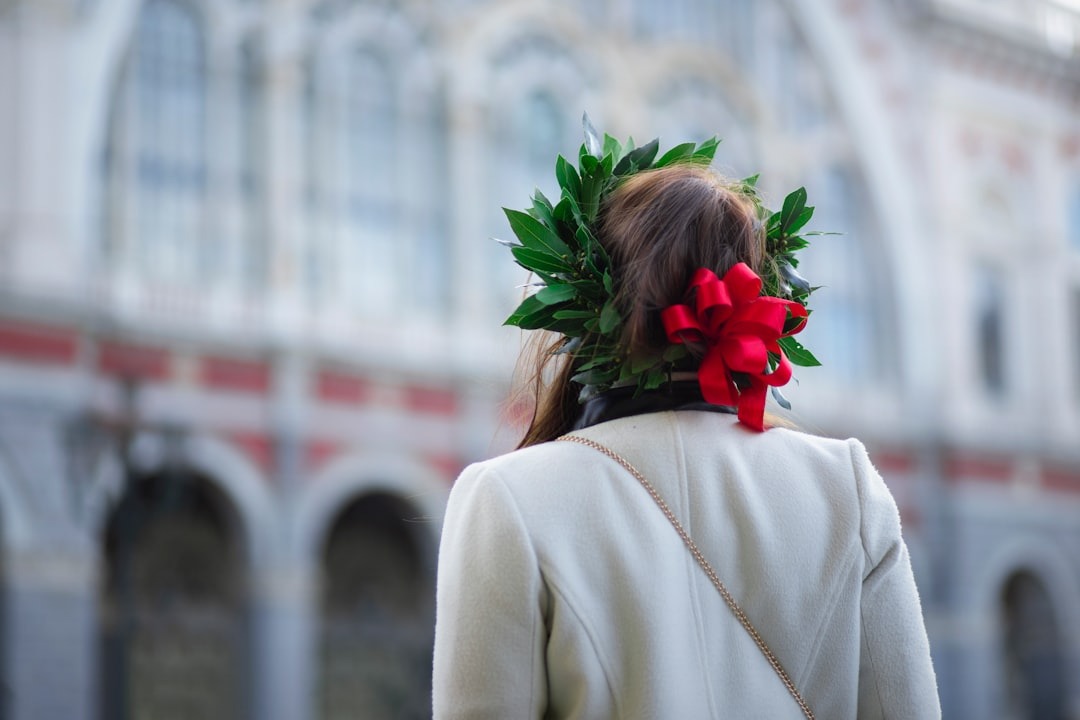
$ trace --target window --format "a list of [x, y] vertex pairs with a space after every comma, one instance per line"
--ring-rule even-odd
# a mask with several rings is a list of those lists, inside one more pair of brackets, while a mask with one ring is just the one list
[[866, 199], [847, 168], [835, 167], [826, 174], [820, 192], [811, 191], [810, 200], [817, 208], [812, 224], [814, 228], [840, 234], [812, 237], [799, 269], [814, 285], [822, 288], [810, 298], [810, 306], [814, 313], [802, 336], [808, 346], [822, 362], [826, 371], [840, 378], [862, 380], [881, 377], [886, 368], [881, 367], [877, 330], [885, 292], [884, 285], [875, 279], [881, 270], [873, 263], [874, 256], [866, 244], [871, 234], [867, 232]]
[[134, 54], [135, 71], [130, 75], [134, 100], [130, 106], [135, 162], [134, 188], [135, 248], [138, 268], [152, 279], [180, 281], [195, 279], [204, 250], [204, 203], [207, 181], [206, 152], [206, 116], [207, 78], [203, 32], [200, 19], [188, 5], [172, 0], [148, 0], [139, 16]]
[[410, 123], [413, 146], [410, 151], [416, 154], [408, 185], [411, 189], [403, 195], [409, 205], [407, 214], [411, 222], [410, 233], [415, 239], [413, 259], [409, 262], [410, 274], [415, 280], [410, 282], [412, 299], [429, 315], [444, 316], [449, 312], [450, 284], [452, 273], [450, 246], [450, 207], [447, 183], [450, 174], [449, 163], [449, 128], [445, 96], [441, 89], [431, 93], [430, 104], [413, 112]]
[[262, 161], [266, 144], [265, 117], [268, 109], [264, 101], [263, 55], [261, 43], [254, 37], [250, 37], [240, 46], [239, 71], [239, 88], [237, 122], [238, 138], [237, 147], [238, 153], [237, 194], [240, 207], [240, 224], [236, 238], [236, 278], [240, 287], [250, 293], [257, 292], [265, 284], [266, 230], [263, 204], [265, 196]]
[[1004, 307], [1004, 290], [999, 270], [983, 263], [974, 269], [972, 281], [972, 301], [974, 312], [977, 372], [983, 389], [993, 396], [1002, 396], [1006, 390], [1006, 365], [1004, 341], [1005, 324]]
[[[494, 214], [490, 221], [494, 237], [511, 240], [511, 231], [500, 208], [527, 209], [535, 189], [539, 188], [553, 204], [559, 202], [558, 187], [554, 172], [556, 156], [561, 153], [576, 164], [576, 155], [568, 155], [575, 145], [569, 140], [568, 115], [554, 94], [545, 88], [534, 88], [511, 106], [508, 112], [496, 119], [498, 143], [489, 158]], [[507, 249], [492, 242], [489, 252], [495, 294], [500, 300], [498, 312], [509, 311], [520, 298], [524, 272], [513, 261]]]
[[384, 310], [394, 298], [395, 283], [407, 270], [400, 261], [398, 230], [398, 209], [399, 187], [396, 161], [398, 117], [397, 88], [392, 67], [384, 56], [363, 48], [357, 48], [348, 59], [344, 75], [341, 159], [343, 163], [344, 194], [342, 210], [346, 271], [346, 294], [362, 308], [381, 305]]

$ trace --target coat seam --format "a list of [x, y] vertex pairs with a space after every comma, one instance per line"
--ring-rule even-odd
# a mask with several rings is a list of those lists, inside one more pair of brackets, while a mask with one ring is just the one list
[[[545, 581], [541, 566], [532, 537], [524, 520], [513, 492], [496, 470], [491, 470], [491, 476], [507, 494], [510, 508], [513, 512], [515, 521], [521, 529], [536, 568], [538, 580], [538, 591], [546, 585], [550, 591], [550, 585]], [[530, 659], [530, 696], [529, 707], [535, 707], [538, 694], [538, 689], [535, 685], [537, 673], [536, 668], [536, 655], [532, 653]], [[536, 612], [533, 616], [530, 630], [534, 639], [536, 635], [538, 618], [542, 615], [541, 608], [538, 607]], [[547, 696], [545, 705], [550, 705], [550, 697]], [[545, 667], [544, 674], [546, 678], [547, 672]]]

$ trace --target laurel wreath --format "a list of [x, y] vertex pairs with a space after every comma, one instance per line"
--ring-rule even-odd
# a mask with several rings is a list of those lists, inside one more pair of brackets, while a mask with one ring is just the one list
[[[537, 291], [525, 297], [504, 323], [528, 330], [543, 329], [564, 335], [554, 352], [569, 355], [573, 364], [573, 381], [583, 386], [581, 400], [616, 385], [636, 384], [638, 392], [660, 387], [689, 352], [685, 344], [671, 344], [658, 354], [630, 357], [620, 343], [623, 319], [615, 302], [615, 287], [610, 258], [594, 232], [602, 202], [621, 182], [635, 173], [680, 163], [712, 164], [720, 139], [715, 136], [701, 143], [681, 143], [659, 156], [659, 139], [636, 148], [631, 137], [625, 144], [604, 133], [602, 141], [586, 114], [583, 118], [584, 136], [576, 167], [559, 154], [554, 168], [561, 195], [554, 204], [537, 188], [528, 210], [503, 209], [517, 241], [498, 241], [509, 247], [516, 263], [535, 275]], [[807, 204], [807, 193], [803, 186], [787, 195], [779, 212], [767, 209], [757, 188], [758, 174], [739, 181], [736, 189], [752, 200], [765, 231], [765, 255], [762, 294], [796, 301], [805, 307], [815, 288], [797, 272], [799, 262], [795, 254], [809, 245], [806, 237], [830, 233], [804, 230], [815, 209]], [[813, 354], [791, 336], [778, 341], [790, 363], [804, 367], [821, 365]], [[773, 395], [785, 407], [791, 407], [777, 390]], [[774, 367], [779, 358], [772, 356], [769, 363]]]

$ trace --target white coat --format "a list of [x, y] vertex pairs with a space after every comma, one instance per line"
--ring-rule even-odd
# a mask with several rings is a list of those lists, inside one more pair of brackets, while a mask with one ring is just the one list
[[[453, 487], [445, 518], [438, 571], [433, 697], [435, 718], [799, 718], [803, 715], [783, 684], [644, 488], [618, 464], [594, 449], [569, 442], [550, 442], [467, 467]], [[818, 719], [940, 717], [938, 694], [918, 597], [893, 498], [859, 442], [830, 440], [776, 427], [759, 434], [740, 426], [732, 415], [698, 411], [667, 411], [618, 419], [575, 432], [610, 447], [639, 469], [667, 502], [784, 667]]]

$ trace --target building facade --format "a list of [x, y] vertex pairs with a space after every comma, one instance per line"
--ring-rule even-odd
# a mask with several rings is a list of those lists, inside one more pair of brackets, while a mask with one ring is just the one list
[[464, 464], [512, 448], [524, 409], [508, 392], [520, 336], [500, 326], [526, 281], [492, 237], [508, 234], [499, 206], [523, 207], [535, 184], [550, 191], [555, 154], [577, 152], [582, 109], [610, 134], [673, 143], [723, 135], [717, 166], [736, 177], [760, 172], [768, 197], [805, 184], [820, 228], [843, 233], [818, 239], [802, 266], [821, 290], [805, 341], [825, 363], [789, 391], [798, 423], [812, 432], [863, 438], [898, 500], [922, 595], [946, 718], [1080, 718], [1080, 9], [1074, 0], [402, 0], [0, 0], [0, 673], [0, 717], [22, 719], [426, 717], [428, 710], [435, 555], [446, 494]]

